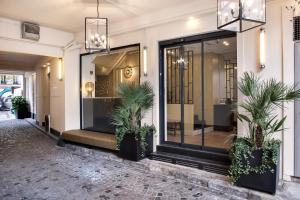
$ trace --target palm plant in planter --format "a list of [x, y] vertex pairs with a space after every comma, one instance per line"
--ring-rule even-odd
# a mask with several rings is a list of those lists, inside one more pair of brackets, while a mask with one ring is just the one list
[[125, 84], [120, 85], [119, 90], [119, 95], [121, 98], [121, 105], [115, 109], [112, 118], [113, 119], [112, 124], [116, 127], [116, 131], [117, 147], [119, 151], [120, 156], [126, 159], [137, 161], [143, 158], [152, 152], [153, 146], [153, 135], [155, 132], [155, 127], [144, 124], [146, 125], [141, 126], [141, 121], [143, 118], [146, 111], [153, 107], [153, 100], [154, 94], [152, 88], [148, 82], [146, 82], [138, 86]]
[[249, 132], [247, 137], [239, 138], [236, 140], [231, 150], [232, 163], [229, 170], [230, 178], [236, 185], [258, 190], [269, 193], [275, 194], [278, 181], [278, 169], [280, 145], [280, 140], [273, 139], [272, 135], [277, 132], [281, 131], [287, 116], [281, 117], [278, 116], [276, 111], [279, 109], [283, 109], [283, 103], [292, 101], [300, 97], [300, 90], [296, 90], [292, 87], [286, 85], [273, 79], [263, 81], [252, 73], [245, 73], [239, 83], [239, 89], [246, 98], [240, 105], [245, 111], [245, 114], [238, 113], [239, 120], [247, 123]]
[[26, 100], [23, 96], [17, 96], [12, 98], [12, 110], [15, 115], [17, 119], [23, 119], [27, 117], [28, 117], [28, 104]]

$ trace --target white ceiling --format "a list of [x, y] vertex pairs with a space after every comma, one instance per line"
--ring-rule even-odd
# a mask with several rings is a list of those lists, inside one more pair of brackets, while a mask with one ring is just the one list
[[8, 52], [4, 52], [0, 51], [0, 68], [4, 68], [14, 70], [22, 68], [26, 68], [26, 69], [30, 68], [34, 69], [33, 68], [43, 57], [43, 56], [27, 54], [14, 53]]
[[[84, 26], [84, 17], [97, 17], [96, 6], [97, 0], [19, 0], [0, 0], [0, 16], [23, 21], [29, 21], [37, 23], [41, 25], [68, 31], [73, 32], [80, 32]], [[196, 1], [194, 0], [100, 0], [100, 17], [107, 17], [110, 22], [118, 22], [155, 12], [176, 6], [185, 5]]]
[[[236, 37], [232, 37], [230, 38], [220, 39], [204, 42], [204, 51], [210, 53], [223, 54], [236, 52], [237, 50], [237, 44]], [[224, 43], [224, 42], [227, 44], [226, 46]]]

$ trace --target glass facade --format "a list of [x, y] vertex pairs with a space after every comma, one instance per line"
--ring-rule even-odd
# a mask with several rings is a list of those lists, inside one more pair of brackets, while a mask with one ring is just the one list
[[138, 85], [140, 77], [140, 50], [139, 46], [130, 46], [132, 47], [119, 48], [110, 52], [110, 54], [96, 53], [83, 55], [81, 61], [81, 128], [86, 130], [113, 134], [115, 130], [111, 123], [111, 115], [115, 107], [119, 105], [120, 99], [118, 96], [118, 86], [121, 84], [133, 84]]
[[164, 61], [165, 106], [165, 135], [164, 137], [166, 142], [177, 143], [183, 145], [188, 145], [222, 149], [228, 150], [236, 133], [236, 129], [237, 119], [236, 115], [237, 109], [237, 60], [236, 37], [219, 37], [186, 44], [182, 43], [175, 46], [164, 48]]

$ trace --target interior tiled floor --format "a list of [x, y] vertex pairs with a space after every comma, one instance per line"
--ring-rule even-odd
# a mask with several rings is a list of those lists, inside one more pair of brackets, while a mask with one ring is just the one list
[[[211, 131], [204, 134], [205, 139], [204, 140], [204, 145], [207, 147], [219, 148], [229, 150], [232, 144], [232, 142], [233, 132], [212, 131]], [[195, 135], [186, 135], [184, 136], [184, 140], [186, 144], [201, 145], [202, 143], [202, 134], [199, 134]], [[176, 143], [180, 142], [180, 138], [181, 139], [179, 131], [177, 131], [176, 135], [169, 133], [167, 137], [167, 141], [178, 142]]]
[[10, 120], [0, 122], [0, 199], [8, 200], [23, 199], [48, 199], [52, 200], [62, 199], [66, 200], [71, 199], [121, 199], [121, 200], [165, 199], [232, 199], [220, 192], [211, 191], [207, 188], [178, 179], [171, 176], [167, 176], [147, 170], [134, 162], [122, 162], [117, 160], [111, 160], [107, 159], [107, 153], [97, 150], [91, 155], [87, 155], [82, 152], [79, 152], [69, 147], [58, 147], [55, 142], [32, 126], [27, 122], [23, 120]]

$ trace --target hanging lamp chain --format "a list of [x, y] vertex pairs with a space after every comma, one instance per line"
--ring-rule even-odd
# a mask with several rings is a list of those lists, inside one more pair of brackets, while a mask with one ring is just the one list
[[99, 18], [99, 0], [97, 0], [97, 18]]

